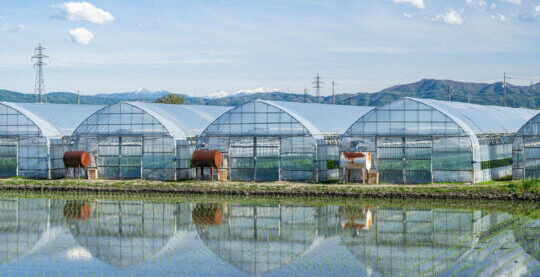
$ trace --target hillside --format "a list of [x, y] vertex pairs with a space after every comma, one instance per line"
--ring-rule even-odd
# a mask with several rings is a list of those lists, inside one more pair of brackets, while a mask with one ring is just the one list
[[[452, 101], [466, 102], [469, 94], [472, 103], [495, 105], [504, 105], [502, 83], [471, 83], [446, 80], [423, 79], [417, 82], [390, 87], [374, 93], [349, 93], [336, 95], [335, 100], [336, 104], [367, 105], [375, 106], [387, 103], [403, 97], [412, 97], [448, 100], [448, 85], [451, 86]], [[257, 99], [305, 102], [317, 102], [316, 96], [281, 92], [260, 92], [262, 93], [240, 94], [222, 97], [194, 97], [182, 94], [186, 100], [186, 104], [217, 105], [225, 105], [236, 106]], [[152, 102], [156, 99], [171, 92], [165, 91], [152, 91], [143, 88], [132, 92], [117, 93], [109, 94], [82, 95], [80, 100], [82, 104], [110, 104], [122, 101], [143, 101]], [[540, 104], [540, 82], [530, 86], [520, 86], [508, 85], [507, 92], [507, 106], [539, 108]], [[34, 102], [36, 97], [32, 94], [26, 94], [5, 90], [0, 90], [0, 101], [19, 102]], [[54, 103], [76, 103], [77, 94], [68, 92], [51, 92], [44, 96], [45, 102]], [[321, 103], [332, 103], [332, 96], [321, 97]]]

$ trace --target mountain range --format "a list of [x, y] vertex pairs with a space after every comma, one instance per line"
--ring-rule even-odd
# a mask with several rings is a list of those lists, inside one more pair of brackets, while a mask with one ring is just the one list
[[[403, 97], [411, 97], [449, 100], [448, 92], [450, 89], [450, 99], [454, 101], [467, 102], [469, 98], [471, 103], [490, 105], [504, 105], [504, 92], [503, 83], [479, 83], [461, 82], [449, 80], [424, 79], [417, 82], [393, 86], [373, 93], [362, 92], [335, 94], [335, 104], [378, 106]], [[318, 99], [312, 95], [282, 92], [275, 89], [258, 88], [253, 90], [242, 91], [232, 94], [221, 92], [215, 93], [205, 97], [198, 97], [181, 94], [185, 99], [185, 104], [218, 105], [224, 105], [237, 106], [256, 99], [303, 102], [315, 103]], [[80, 95], [80, 104], [111, 104], [121, 101], [138, 101], [153, 102], [158, 98], [172, 93], [166, 90], [160, 91], [154, 91], [144, 88], [135, 91], [105, 94]], [[536, 108], [540, 107], [540, 82], [529, 86], [507, 85], [507, 106]], [[0, 89], [0, 101], [17, 102], [35, 102], [36, 95]], [[70, 92], [52, 92], [44, 95], [43, 100], [48, 103], [77, 103], [77, 94]], [[321, 96], [320, 103], [332, 103], [332, 96]]]

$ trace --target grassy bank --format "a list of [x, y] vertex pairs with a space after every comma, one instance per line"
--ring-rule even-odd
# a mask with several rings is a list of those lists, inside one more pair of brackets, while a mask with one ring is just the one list
[[113, 180], [31, 180], [16, 178], [0, 179], [0, 189], [7, 190], [58, 191], [103, 192], [161, 193], [202, 194], [237, 195], [284, 196], [320, 196], [376, 198], [435, 199], [470, 199], [540, 201], [540, 180], [523, 180], [493, 181], [477, 184], [450, 183], [446, 184], [400, 185], [383, 184], [377, 185], [343, 184], [317, 184], [282, 182], [254, 183], [246, 182], [222, 182], [192, 181], [170, 182], [139, 180], [120, 181]]

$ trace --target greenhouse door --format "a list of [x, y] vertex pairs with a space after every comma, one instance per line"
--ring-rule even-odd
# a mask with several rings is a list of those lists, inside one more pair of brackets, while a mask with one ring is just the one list
[[136, 137], [107, 137], [99, 139], [98, 150], [98, 164], [99, 176], [103, 178], [120, 179], [126, 179], [141, 178], [141, 167], [142, 145], [142, 138]]
[[17, 140], [9, 138], [0, 138], [0, 177], [12, 177], [17, 176]]
[[377, 140], [377, 158], [376, 165], [380, 173], [380, 178], [381, 182], [394, 183], [432, 183], [431, 164], [431, 155], [432, 147], [431, 138], [401, 137], [379, 137]]
[[263, 138], [255, 138], [256, 142], [256, 148], [255, 171], [255, 181], [274, 181], [279, 180], [279, 163], [280, 145], [279, 139]]
[[405, 183], [413, 184], [416, 183], [431, 183], [432, 181], [431, 167], [432, 147], [432, 142], [431, 138], [413, 137], [408, 137], [404, 139], [405, 145]]
[[254, 138], [237, 139], [231, 140], [229, 155], [230, 153], [230, 168], [231, 180], [254, 181], [270, 181], [279, 180], [279, 139], [273, 139], [252, 137]]

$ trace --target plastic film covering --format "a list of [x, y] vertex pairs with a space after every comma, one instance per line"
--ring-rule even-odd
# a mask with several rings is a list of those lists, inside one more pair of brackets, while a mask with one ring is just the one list
[[540, 176], [540, 111], [536, 116], [531, 119], [521, 127], [513, 141], [513, 145], [512, 170], [514, 179], [520, 179], [539, 178]]
[[399, 183], [460, 182], [478, 182], [505, 177], [511, 175], [511, 138], [521, 124], [531, 118], [537, 111], [526, 109], [518, 109], [490, 106], [485, 106], [454, 102], [449, 102], [427, 99], [405, 98], [376, 108], [357, 120], [342, 136], [340, 145], [341, 151], [368, 151], [374, 153], [376, 167], [381, 173], [380, 178], [382, 182]]
[[71, 134], [75, 127], [79, 125], [89, 115], [103, 107], [95, 105], [46, 104], [24, 103], [13, 103], [1, 102], [0, 109], [0, 176], [5, 177], [19, 176], [33, 178], [59, 178], [64, 176], [62, 157], [65, 146], [62, 139]]
[[191, 164], [191, 155], [194, 149], [195, 140], [206, 127], [215, 119], [230, 108], [221, 106], [175, 105], [151, 103], [127, 102], [122, 102], [107, 107], [97, 112], [84, 121], [75, 131], [72, 138], [74, 149], [87, 151], [94, 156], [100, 178], [121, 179], [141, 178], [148, 179], [164, 180], [185, 179], [192, 178], [194, 174]]
[[205, 130], [198, 141], [197, 148], [202, 149], [218, 150], [222, 152], [232, 180], [259, 181], [287, 180], [298, 181], [326, 181], [338, 179], [338, 166], [336, 162], [339, 158], [337, 143], [337, 137], [356, 119], [373, 108], [335, 105], [312, 104], [288, 102], [258, 100], [235, 108], [223, 114]]

